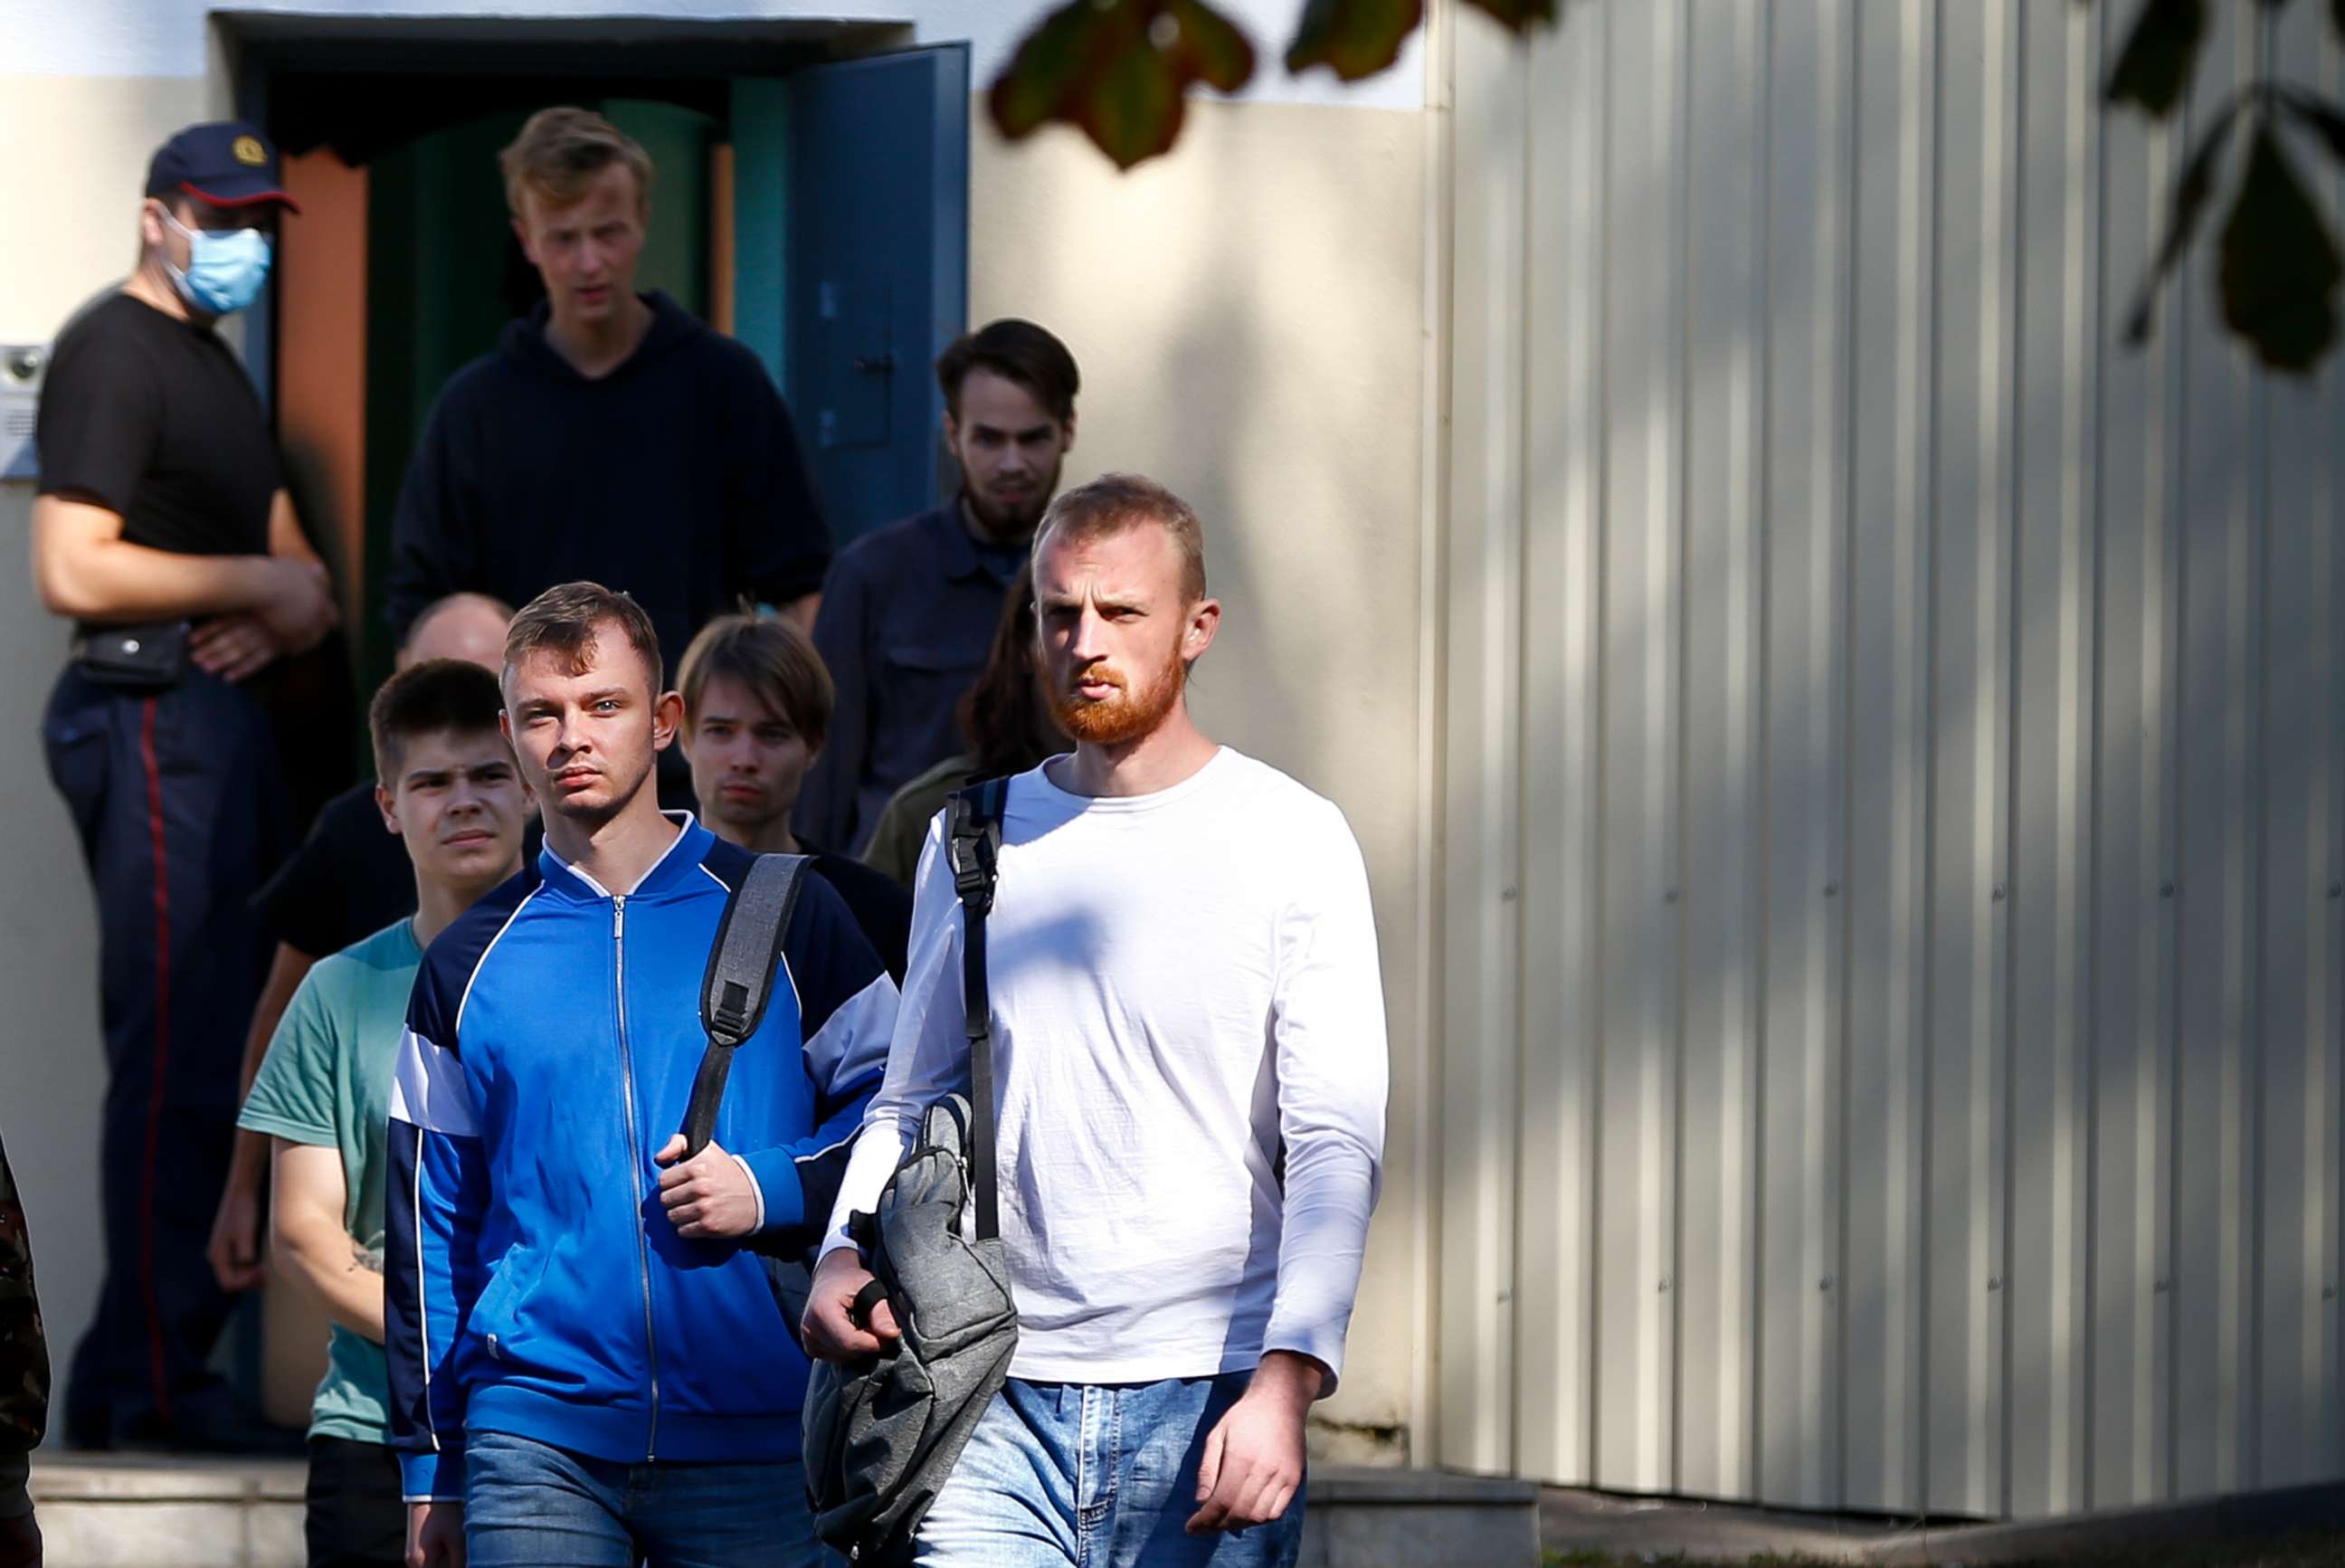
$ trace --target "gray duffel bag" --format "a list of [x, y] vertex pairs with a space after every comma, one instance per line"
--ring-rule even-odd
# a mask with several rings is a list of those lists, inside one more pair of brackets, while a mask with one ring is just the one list
[[964, 921], [963, 988], [970, 1059], [969, 1096], [949, 1095], [929, 1107], [918, 1142], [900, 1162], [872, 1212], [853, 1215], [848, 1230], [875, 1277], [856, 1300], [853, 1316], [862, 1324], [881, 1298], [888, 1302], [902, 1336], [882, 1353], [853, 1366], [815, 1363], [804, 1408], [804, 1459], [809, 1499], [820, 1539], [859, 1566], [909, 1563], [915, 1532], [1006, 1376], [1017, 1339], [1016, 1312], [998, 1226], [991, 1044], [985, 965], [985, 920], [992, 901], [1005, 781], [994, 779], [951, 797], [948, 846]]

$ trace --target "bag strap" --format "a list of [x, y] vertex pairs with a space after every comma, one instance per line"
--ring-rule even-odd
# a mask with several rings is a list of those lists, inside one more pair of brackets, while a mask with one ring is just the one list
[[728, 900], [713, 944], [703, 987], [700, 1020], [708, 1037], [683, 1125], [687, 1158], [701, 1152], [711, 1142], [735, 1049], [758, 1029], [770, 1000], [773, 978], [809, 860], [803, 855], [766, 854], [756, 856]]
[[995, 1154], [995, 1095], [987, 967], [986, 919], [993, 903], [1008, 779], [996, 777], [956, 791], [949, 799], [948, 854], [963, 914], [963, 984], [966, 1034], [969, 1052], [972, 1119], [970, 1147], [975, 1205], [975, 1240], [990, 1240], [998, 1236], [998, 1186]]

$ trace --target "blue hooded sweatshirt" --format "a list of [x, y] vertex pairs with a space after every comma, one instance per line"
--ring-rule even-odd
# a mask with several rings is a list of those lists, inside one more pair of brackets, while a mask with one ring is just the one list
[[[614, 895], [553, 852], [475, 904], [430, 946], [416, 984], [392, 1092], [385, 1270], [391, 1435], [408, 1500], [462, 1500], [465, 1433], [504, 1431], [609, 1461], [758, 1461], [796, 1458], [807, 1365], [778, 1308], [761, 1257], [737, 1243], [681, 1238], [660, 1204], [655, 1154], [681, 1125], [705, 1044], [699, 998], [721, 916], [753, 857], [681, 815], [678, 839], [633, 891]], [[812, 874], [803, 882], [764, 1022], [736, 1053], [715, 1141], [746, 1166], [758, 1191], [761, 1247], [797, 1247], [819, 1238], [863, 1108], [883, 1074], [898, 994], [838, 893]]]

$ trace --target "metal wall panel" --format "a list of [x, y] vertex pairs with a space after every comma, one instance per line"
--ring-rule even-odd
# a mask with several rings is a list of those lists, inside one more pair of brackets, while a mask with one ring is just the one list
[[[1669, 1485], [1675, 1411], [1674, 1300], [1677, 934], [1675, 655], [1681, 462], [1683, 151], [1681, 147], [1683, 5], [1617, 7], [1609, 17], [1607, 81], [1606, 346], [1600, 384], [1606, 418], [1598, 642], [1603, 684], [1597, 757], [1599, 969], [1595, 1471], [1598, 1485], [1630, 1491]], [[1637, 169], [1651, 198], [1623, 203], [1617, 195], [1620, 169]]]
[[1840, 1494], [1848, 1506], [1905, 1511], [1920, 1504], [1924, 1408], [1922, 1316], [1924, 1169], [1924, 896], [1929, 739], [1924, 660], [1932, 616], [1924, 534], [1931, 469], [1928, 391], [1935, 336], [1927, 330], [1928, 266], [1937, 226], [1929, 178], [1934, 153], [1931, 9], [1921, 0], [1857, 10], [1853, 120], [1858, 129], [1851, 225], [1850, 354], [1849, 716], [1847, 789], [1847, 833], [1839, 895], [1850, 940], [1843, 1009], [1850, 1040], [1843, 1095], [1849, 1202], [1836, 1283], [1846, 1343], [1842, 1421], [1850, 1435]]
[[1735, 0], [1696, 0], [1689, 36], [1688, 302], [1681, 689], [1685, 715], [1682, 1072], [1678, 1127], [1680, 1244], [1677, 1327], [1680, 1351], [1677, 1490], [1707, 1495], [1741, 1495], [1753, 1487], [1755, 1383], [1747, 1327], [1757, 1301], [1758, 1190], [1750, 1178], [1758, 1132], [1757, 989], [1744, 959], [1757, 937], [1758, 748], [1761, 597], [1753, 562], [1763, 501], [1757, 376], [1761, 356], [1747, 327], [1766, 284], [1766, 256], [1743, 239], [1757, 229], [1764, 170], [1764, 16]]
[[[1761, 1285], [1754, 1346], [1760, 1389], [1759, 1479], [1764, 1492], [1818, 1505], [1837, 1491], [1840, 1323], [1830, 1279], [1840, 1222], [1840, 925], [1825, 889], [1835, 874], [1842, 791], [1814, 785], [1840, 778], [1844, 479], [1844, 299], [1852, 6], [1842, 0], [1801, 0], [1771, 8], [1762, 184], [1770, 307], [1764, 321], [1761, 505], [1751, 577], [1761, 626], [1760, 837], [1754, 848], [1761, 918], [1750, 952], [1759, 960], [1761, 1119], [1757, 1140]], [[1746, 891], [1703, 871], [1698, 881], [1701, 901], [1738, 901]]]
[[[2170, 308], [2156, 341], [2141, 353], [2111, 350], [2131, 289], [2154, 257], [2163, 216], [2155, 201], [2107, 202], [2107, 192], [2146, 193], [2168, 188], [2180, 162], [2174, 135], [2129, 115], [2102, 118], [2102, 297], [2095, 334], [2099, 443], [2092, 457], [2101, 501], [2095, 516], [2096, 626], [2091, 848], [2093, 865], [2088, 1097], [2091, 1103], [2089, 1341], [2085, 1349], [2091, 1396], [2086, 1497], [2100, 1505], [2154, 1499], [2167, 1492], [2171, 1441], [2168, 1170], [2172, 1041], [2169, 975], [2175, 962], [2169, 789], [2177, 748], [2170, 697], [2171, 559], [2177, 505], [2170, 448], [2180, 361]], [[2101, 61], [2111, 59], [2111, 27], [2099, 37]]]
[[[1528, 138], [1545, 176], [1522, 193], [1529, 213], [1528, 247], [1542, 262], [1526, 280], [1527, 318], [1538, 321], [1540, 351], [1524, 363], [1528, 514], [1524, 520], [1523, 581], [1543, 585], [1538, 613], [1523, 616], [1522, 810], [1539, 828], [1527, 838], [1519, 881], [1508, 867], [1498, 894], [1520, 885], [1522, 951], [1542, 955], [1522, 976], [1521, 1100], [1543, 1110], [1520, 1118], [1521, 1182], [1518, 1203], [1518, 1319], [1552, 1328], [1518, 1337], [1519, 1387], [1540, 1390], [1538, 1398], [1514, 1401], [1516, 1444], [1484, 1469], [1590, 1477], [1595, 1349], [1596, 1021], [1599, 999], [1592, 888], [1599, 861], [1596, 791], [1583, 787], [1597, 754], [1598, 570], [1604, 423], [1595, 387], [1602, 347], [1602, 47], [1549, 33], [1532, 46], [1531, 74], [1546, 88], [1529, 102]], [[1459, 256], [1481, 251], [1478, 240], [1459, 226]], [[1603, 32], [1609, 17], [1595, 14], [1587, 31]], [[1507, 48], [1484, 29], [1485, 46]]]
[[1974, 1515], [1994, 1512], [2003, 1410], [2000, 1246], [2004, 1212], [1999, 1033], [2006, 892], [2003, 812], [2006, 702], [2004, 622], [2010, 524], [2007, 463], [2011, 385], [2004, 358], [2012, 342], [2006, 223], [2012, 29], [2006, 0], [1942, 5], [1936, 19], [1938, 145], [1933, 199], [1941, 216], [1932, 326], [1937, 339], [1928, 550], [1934, 595], [1931, 639], [1924, 657], [1931, 739], [1925, 948], [1927, 1201], [1924, 1217], [1926, 1494], [1934, 1506]]
[[2096, 335], [2096, 238], [2091, 217], [2101, 67], [2089, 9], [2023, 5], [2018, 8], [2020, 84], [2016, 125], [2022, 144], [2042, 150], [2019, 161], [2014, 237], [2019, 271], [2013, 324], [2016, 358], [2012, 452], [2015, 540], [2011, 592], [2011, 839], [2008, 1033], [2010, 1257], [2005, 1291], [2009, 1510], [2025, 1515], [2068, 1512], [2083, 1506], [2086, 1390], [2084, 1339], [2087, 1224], [2084, 1162], [2089, 1145], [2084, 1064], [2089, 859], [2091, 577], [2093, 344]]
[[[2103, 113], [2096, 94], [2132, 8], [2039, 0], [1591, 0], [1528, 50], [1457, 18], [1446, 620], [1444, 1266], [1437, 1461], [1568, 1482], [1811, 1506], [2025, 1516], [2345, 1477], [2345, 1343], [2340, 1337], [2345, 911], [2345, 605], [2343, 372], [2300, 382], [2264, 377], [2219, 330], [2205, 248], [2163, 300], [2146, 351], [2117, 340], [2157, 242], [2186, 134]], [[2222, 7], [2189, 117], [2263, 58], [2334, 90], [2340, 65], [2312, 8]]]
[[[2255, 1048], [2243, 980], [2251, 869], [2247, 858], [2254, 697], [2246, 657], [2254, 580], [2257, 392], [2206, 308], [2215, 260], [2203, 249], [2189, 259], [2168, 324], [2180, 341], [2182, 365], [2177, 441], [2182, 524], [2178, 553], [2176, 667], [2181, 746], [2176, 807], [2178, 961], [2172, 972], [2177, 1010], [2174, 1148], [2167, 1177], [2175, 1188], [2175, 1261], [2169, 1282], [2174, 1315], [2175, 1436], [2171, 1486], [2182, 1495], [2224, 1492], [2244, 1483], [2245, 1247], [2253, 1218], [2246, 1204], [2242, 1074]], [[2196, 124], [2251, 62], [2252, 45], [2240, 37], [2255, 16], [2218, 11], [2188, 112]]]
[[1519, 713], [1546, 683], [1518, 684], [1519, 598], [1515, 584], [1527, 524], [1520, 396], [1528, 342], [1518, 327], [1525, 304], [1524, 174], [1528, 66], [1495, 40], [1468, 33], [1459, 37], [1460, 70], [1485, 83], [1477, 107], [1478, 157], [1456, 167], [1451, 195], [1459, 237], [1455, 251], [1456, 310], [1489, 312], [1458, 335], [1448, 394], [1453, 422], [1446, 578], [1463, 598], [1450, 608], [1456, 636], [1446, 651], [1443, 796], [1447, 820], [1464, 829], [1447, 846], [1442, 881], [1442, 1037], [1474, 1046], [1444, 1052], [1441, 1064], [1440, 1274], [1447, 1284], [1438, 1327], [1436, 1448], [1456, 1467], [1503, 1471], [1511, 1461], [1515, 1369], [1516, 1102], [1522, 1088], [1517, 985], [1518, 871], [1548, 847], [1525, 845], [1517, 834]]
[[[2305, 658], [2301, 650], [2323, 648], [2332, 635], [2334, 548], [2330, 532], [2290, 526], [2290, 520], [2333, 514], [2337, 502], [2338, 372], [2332, 368], [2309, 387], [2273, 386], [2267, 391], [2269, 435], [2259, 454], [2266, 486], [2262, 581], [2265, 604], [2256, 657], [2268, 682], [2260, 708], [2264, 841], [2257, 857], [2269, 872], [2251, 952], [2260, 955], [2255, 991], [2261, 1005], [2262, 1079], [2251, 1147], [2262, 1226], [2250, 1342], [2259, 1420], [2254, 1432], [2257, 1483], [2274, 1487], [2325, 1479], [2345, 1469], [2337, 1359], [2338, 1035], [2330, 1024], [2336, 973], [2323, 932], [2332, 926], [2330, 901], [2340, 895], [2330, 802], [2336, 762], [2333, 730], [2300, 719], [2335, 710], [2334, 659]], [[2338, 62], [2331, 36], [2316, 14], [2284, 18], [2273, 44], [2275, 68], [2319, 91], [2338, 91]], [[2340, 210], [2333, 181], [2326, 193], [2332, 224]]]

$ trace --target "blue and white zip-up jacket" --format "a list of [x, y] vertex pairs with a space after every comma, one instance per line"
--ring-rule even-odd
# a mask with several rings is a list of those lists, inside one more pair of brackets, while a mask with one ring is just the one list
[[[606, 1461], [771, 1461], [797, 1457], [807, 1364], [784, 1321], [760, 1258], [736, 1243], [681, 1238], [660, 1203], [655, 1154], [681, 1125], [705, 1046], [699, 998], [723, 911], [752, 858], [684, 816], [676, 842], [631, 892], [613, 895], [545, 848], [537, 863], [483, 898], [431, 944], [415, 987], [391, 1097], [385, 1291], [391, 1433], [408, 1500], [462, 1499], [466, 1431], [506, 1431]], [[758, 1031], [736, 1049], [716, 1139], [746, 1166], [759, 1192], [762, 1238], [793, 1246], [816, 1240], [827, 1221], [850, 1140], [883, 1071], [898, 1001], [895, 987], [835, 891], [809, 874], [784, 940], [784, 968]]]

